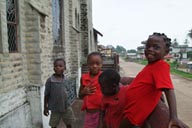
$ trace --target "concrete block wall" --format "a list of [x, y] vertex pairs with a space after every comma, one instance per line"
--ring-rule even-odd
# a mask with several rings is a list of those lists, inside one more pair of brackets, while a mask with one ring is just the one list
[[[19, 43], [19, 47], [18, 48], [19, 52], [17, 53], [9, 53], [8, 48], [7, 28], [6, 13], [6, 1], [0, 1], [0, 27], [1, 25], [0, 34], [0, 45], [1, 43], [0, 53], [0, 85], [0, 127], [14, 127], [13, 124], [13, 120], [15, 123], [14, 122], [15, 127], [23, 125], [21, 126], [24, 127], [31, 127], [31, 116], [29, 103], [27, 100], [26, 92], [25, 88], [28, 82], [27, 69], [27, 64], [25, 52], [27, 52], [23, 49], [25, 46], [23, 42], [25, 41], [24, 36], [19, 35], [23, 33], [25, 28], [23, 27], [24, 26], [25, 26], [23, 21], [25, 21], [24, 16], [24, 11], [23, 13], [22, 9], [24, 6], [24, 1], [20, 0], [19, 8], [19, 22], [23, 25], [18, 27], [19, 33], [18, 37], [17, 38]], [[17, 122], [14, 120], [19, 120], [17, 119], [25, 121], [23, 123]]]
[[[39, 128], [43, 127], [43, 122], [48, 124], [47, 119], [45, 120], [43, 119], [44, 117], [42, 113], [43, 109], [43, 101], [44, 85], [47, 79], [53, 72], [53, 60], [56, 58], [64, 58], [66, 62], [67, 69], [65, 74], [69, 77], [74, 76], [77, 78], [77, 85], [79, 82], [81, 62], [83, 57], [85, 58], [88, 53], [88, 47], [90, 38], [88, 34], [88, 29], [84, 30], [75, 28], [74, 25], [74, 8], [78, 8], [78, 12], [81, 16], [80, 10], [80, 6], [82, 1], [76, 0], [63, 0], [63, 24], [62, 28], [63, 30], [62, 34], [63, 44], [60, 46], [56, 46], [53, 44], [52, 33], [52, 0], [18, 0], [18, 16], [19, 20], [18, 33], [19, 51], [16, 53], [9, 53], [8, 49], [8, 45], [6, 13], [6, 0], [1, 0], [0, 4], [0, 73], [0, 127], [12, 127], [13, 121], [19, 119], [21, 123], [17, 122], [14, 123], [14, 127], [29, 128], [33, 127], [35, 128]], [[88, 18], [86, 22], [82, 22], [81, 26], [89, 26], [90, 30], [92, 22], [88, 25]]]
[[31, 121], [31, 117], [30, 113], [31, 115], [29, 104], [23, 104], [23, 105], [11, 111], [3, 117], [0, 118], [0, 124], [1, 128], [31, 128], [34, 127], [30, 124], [32, 124]]
[[82, 52], [82, 60], [83, 62], [81, 63], [86, 63], [86, 57], [90, 52], [95, 51], [96, 51], [96, 47], [95, 49], [93, 43], [94, 43], [93, 32], [92, 15], [92, 0], [81, 0], [80, 3], [80, 12], [81, 10], [80, 20], [81, 36], [81, 40], [82, 44], [81, 42]]
[[[71, 49], [71, 53], [70, 55], [72, 59], [71, 68], [72, 69], [71, 72], [72, 74], [77, 76], [78, 74], [77, 72], [81, 65], [80, 66], [81, 55], [80, 34], [80, 26], [79, 24], [75, 25], [77, 21], [78, 22], [79, 22], [78, 20], [80, 19], [76, 19], [77, 17], [75, 19], [75, 9], [78, 15], [79, 13], [80, 15], [80, 2], [78, 0], [74, 0], [70, 2], [69, 6], [70, 16], [71, 14], [70, 19], [70, 24], [71, 22], [70, 27], [71, 25], [70, 30], [70, 37], [71, 41], [70, 39]], [[74, 54], [75, 53], [77, 54]]]
[[0, 127], [3, 128], [32, 128], [31, 116], [31, 112], [29, 102], [28, 103], [26, 97], [26, 92], [25, 88], [20, 88], [10, 91], [11, 92], [1, 94], [0, 103], [0, 116], [1, 114], [0, 123]]

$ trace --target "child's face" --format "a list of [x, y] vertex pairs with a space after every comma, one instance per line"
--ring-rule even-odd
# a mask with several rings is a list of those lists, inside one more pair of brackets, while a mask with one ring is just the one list
[[88, 67], [91, 74], [92, 75], [97, 75], [101, 69], [102, 65], [102, 58], [98, 55], [94, 55], [90, 56], [87, 63], [88, 63]]
[[166, 44], [162, 37], [154, 36], [150, 37], [147, 41], [145, 51], [145, 55], [148, 61], [148, 63], [152, 63], [159, 60], [164, 58], [164, 57], [168, 52], [168, 47], [167, 49]]
[[119, 86], [115, 84], [109, 84], [105, 82], [102, 82], [101, 85], [101, 90], [103, 94], [103, 95], [107, 96], [111, 96], [116, 94], [118, 92]]
[[65, 67], [65, 65], [63, 61], [56, 61], [54, 64], [54, 68], [55, 74], [59, 75], [62, 74], [63, 74]]

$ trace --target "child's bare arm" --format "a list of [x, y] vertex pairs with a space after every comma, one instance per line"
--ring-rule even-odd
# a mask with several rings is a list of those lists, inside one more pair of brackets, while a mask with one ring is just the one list
[[44, 96], [44, 115], [47, 116], [49, 115], [48, 106], [48, 96], [46, 96], [48, 95]]
[[45, 90], [44, 99], [44, 112], [43, 112], [45, 116], [48, 116], [49, 115], [48, 104], [49, 96], [51, 88], [51, 83], [50, 79], [47, 79], [45, 86]]
[[126, 85], [131, 83], [133, 81], [134, 77], [121, 77], [120, 82], [122, 85]]
[[184, 124], [181, 120], [178, 119], [177, 114], [176, 99], [175, 94], [173, 89], [166, 89], [164, 90], [166, 97], [169, 107], [170, 117], [170, 119], [168, 128], [172, 128], [172, 126], [176, 126], [180, 128], [188, 128], [188, 126]]
[[83, 99], [83, 98], [86, 94], [84, 87], [81, 85], [80, 84], [79, 94], [79, 98], [82, 99]]

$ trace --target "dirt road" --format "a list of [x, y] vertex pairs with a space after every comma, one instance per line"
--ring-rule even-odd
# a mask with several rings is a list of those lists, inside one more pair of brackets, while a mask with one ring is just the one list
[[[175, 87], [175, 92], [177, 100], [177, 109], [179, 118], [187, 124], [192, 128], [192, 81], [175, 75], [171, 75], [172, 80]], [[124, 61], [120, 59], [120, 66], [121, 70], [120, 71], [121, 76], [133, 76], [133, 77], [145, 66], [136, 63], [130, 62], [124, 62]]]

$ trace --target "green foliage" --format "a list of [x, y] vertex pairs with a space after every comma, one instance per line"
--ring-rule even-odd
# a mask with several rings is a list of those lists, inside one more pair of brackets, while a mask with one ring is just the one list
[[117, 54], [118, 53], [126, 52], [126, 49], [122, 46], [117, 45], [115, 51], [116, 49]]
[[144, 65], [147, 65], [148, 63], [146, 59], [142, 60], [138, 60], [137, 63]]
[[192, 51], [188, 51], [190, 52], [187, 52], [187, 59], [188, 57], [191, 61], [192, 59]]
[[169, 63], [171, 68], [171, 70], [170, 70], [172, 74], [175, 74], [180, 76], [186, 78], [192, 79], [192, 74], [190, 73], [185, 72], [177, 69], [178, 65], [178, 63], [176, 62], [172, 62], [174, 63]]
[[129, 53], [136, 53], [138, 52], [134, 49], [131, 49], [126, 51]]
[[[192, 79], [192, 74], [190, 73], [189, 73], [182, 71], [176, 69], [178, 65], [178, 63], [176, 62], [172, 62], [174, 63], [169, 63], [171, 68], [171, 73], [174, 74], [178, 75], [182, 77]], [[138, 60], [137, 63], [145, 65], [147, 65], [147, 60]]]
[[176, 38], [174, 40], [173, 38], [172, 46], [178, 46], [179, 44]]
[[176, 74], [182, 77], [192, 79], [192, 74], [190, 73], [189, 73], [182, 71], [172, 68], [171, 69], [171, 73]]
[[126, 56], [126, 49], [122, 46], [117, 45], [115, 50], [118, 54], [119, 52], [119, 55], [123, 57]]
[[189, 31], [187, 35], [192, 39], [192, 29], [190, 30]]
[[190, 44], [189, 43], [188, 39], [185, 39], [184, 44], [186, 45]]

